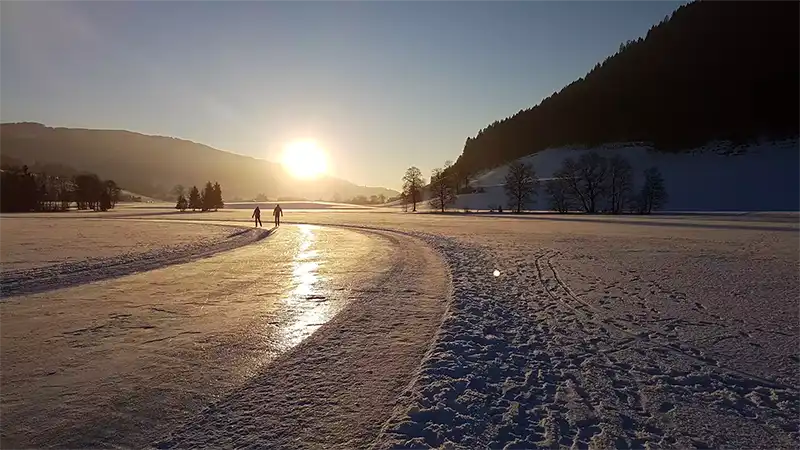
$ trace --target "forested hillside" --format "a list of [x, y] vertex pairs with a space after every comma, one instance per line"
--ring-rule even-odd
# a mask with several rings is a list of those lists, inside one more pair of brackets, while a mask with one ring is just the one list
[[598, 64], [587, 74], [533, 107], [490, 125], [466, 142], [455, 168], [462, 173], [474, 173], [550, 147], [570, 145], [593, 145], [615, 142], [650, 142], [660, 149], [674, 151], [718, 140], [746, 141], [759, 137], [777, 138], [798, 135], [800, 102], [800, 34], [798, 26], [799, 2], [742, 2], [698, 1], [681, 6], [668, 18], [651, 28], [645, 37], [622, 44], [618, 53]]

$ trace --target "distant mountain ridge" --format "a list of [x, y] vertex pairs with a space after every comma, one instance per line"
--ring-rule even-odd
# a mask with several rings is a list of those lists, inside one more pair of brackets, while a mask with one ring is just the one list
[[396, 191], [380, 187], [359, 186], [344, 180], [328, 177], [305, 181], [293, 179], [276, 163], [224, 151], [202, 144], [177, 138], [147, 135], [123, 130], [103, 130], [51, 127], [38, 123], [0, 123], [0, 151], [5, 158], [12, 158], [26, 164], [62, 164], [81, 171], [89, 171], [114, 180], [129, 191], [156, 198], [171, 199], [170, 191], [176, 184], [202, 186], [208, 179], [222, 184], [225, 198], [251, 199], [263, 193], [270, 198], [285, 197], [305, 198], [311, 200], [327, 200], [351, 198], [360, 195], [382, 195], [389, 197], [397, 195]]

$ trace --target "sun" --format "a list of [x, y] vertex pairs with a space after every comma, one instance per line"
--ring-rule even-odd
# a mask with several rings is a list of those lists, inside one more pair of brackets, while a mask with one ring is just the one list
[[328, 168], [327, 153], [316, 142], [308, 140], [292, 142], [284, 147], [282, 158], [282, 164], [285, 170], [294, 177], [301, 179], [308, 179], [315, 178], [327, 172]]

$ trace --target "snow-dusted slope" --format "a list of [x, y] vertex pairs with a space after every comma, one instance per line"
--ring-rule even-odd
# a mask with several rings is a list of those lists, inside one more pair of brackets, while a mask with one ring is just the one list
[[[642, 171], [655, 165], [662, 171], [670, 199], [664, 209], [672, 211], [797, 211], [800, 207], [800, 153], [798, 138], [776, 142], [766, 142], [745, 146], [735, 146], [729, 143], [715, 143], [683, 153], [658, 152], [643, 144], [615, 144], [592, 148], [554, 148], [521, 158], [523, 162], [532, 164], [541, 180], [550, 179], [566, 157], [579, 158], [584, 152], [595, 151], [605, 156], [619, 155], [624, 157], [633, 165], [637, 189], [643, 179]], [[507, 205], [502, 186], [508, 166], [502, 166], [479, 175], [472, 183], [475, 188], [482, 187], [486, 193], [460, 195], [457, 204], [457, 208], [486, 209], [493, 205]], [[541, 185], [536, 200], [529, 207], [533, 209], [547, 209], [547, 198]]]

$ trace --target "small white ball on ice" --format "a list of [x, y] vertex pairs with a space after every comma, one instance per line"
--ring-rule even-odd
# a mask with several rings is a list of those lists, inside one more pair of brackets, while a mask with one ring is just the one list
[[493, 273], [493, 276], [498, 277], [499, 277], [500, 273], [500, 271], [496, 269], [495, 269]]

